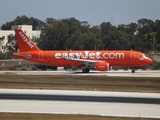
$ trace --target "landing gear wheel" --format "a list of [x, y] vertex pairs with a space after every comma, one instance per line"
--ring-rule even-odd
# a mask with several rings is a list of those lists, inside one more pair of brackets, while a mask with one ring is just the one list
[[85, 68], [87, 69], [83, 69], [82, 72], [85, 73], [89, 73], [89, 68]]
[[86, 73], [89, 73], [89, 68], [86, 68]]
[[135, 69], [132, 69], [132, 73], [135, 73]]
[[83, 68], [82, 73], [86, 73], [86, 69], [84, 69]]

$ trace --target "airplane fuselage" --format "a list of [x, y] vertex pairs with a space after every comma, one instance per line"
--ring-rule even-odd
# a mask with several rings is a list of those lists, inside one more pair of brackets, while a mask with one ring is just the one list
[[110, 69], [110, 66], [129, 66], [133, 68], [132, 70], [133, 74], [135, 72], [134, 67], [137, 66], [141, 66], [150, 64], [153, 61], [148, 57], [147, 57], [142, 53], [137, 51], [113, 50], [115, 51], [103, 50], [93, 50], [89, 51], [85, 50], [73, 50], [67, 51], [63, 50], [59, 51], [46, 51], [40, 50], [24, 32], [20, 29], [15, 29], [16, 37], [20, 52], [16, 52], [12, 54], [14, 57], [22, 59], [39, 63], [44, 64], [55, 66], [80, 66], [85, 68], [81, 72], [88, 73], [90, 68], [92, 68], [101, 71], [106, 71]]
[[136, 51], [108, 51], [102, 50], [104, 51], [99, 51], [95, 50], [97, 51], [46, 51], [24, 52], [14, 53], [13, 56], [18, 57], [18, 58], [27, 60], [40, 63], [42, 64], [46, 64], [56, 66], [82, 66], [84, 65], [79, 62], [75, 61], [73, 61], [74, 59], [78, 60], [79, 59], [90, 60], [103, 61], [110, 64], [110, 66], [134, 66], [140, 66], [147, 65], [149, 61], [150, 60], [146, 59], [143, 53]]

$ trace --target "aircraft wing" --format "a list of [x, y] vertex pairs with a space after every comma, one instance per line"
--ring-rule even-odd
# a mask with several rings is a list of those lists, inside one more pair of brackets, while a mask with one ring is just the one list
[[93, 60], [81, 59], [69, 59], [67, 60], [78, 62], [85, 64], [92, 63], [96, 64], [97, 63], [104, 63], [104, 61], [98, 60]]

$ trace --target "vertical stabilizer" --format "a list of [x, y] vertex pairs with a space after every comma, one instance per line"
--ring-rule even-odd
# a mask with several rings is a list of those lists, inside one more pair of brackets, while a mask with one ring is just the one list
[[15, 33], [19, 48], [20, 52], [35, 51], [41, 50], [32, 42], [32, 40], [20, 29], [15, 29]]

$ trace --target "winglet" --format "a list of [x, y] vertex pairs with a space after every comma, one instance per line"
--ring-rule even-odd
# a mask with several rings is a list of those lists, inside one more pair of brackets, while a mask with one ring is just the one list
[[32, 41], [22, 30], [17, 28], [16, 30], [15, 28], [15, 33], [18, 44], [20, 51], [21, 52], [33, 51], [37, 51], [40, 50]]

